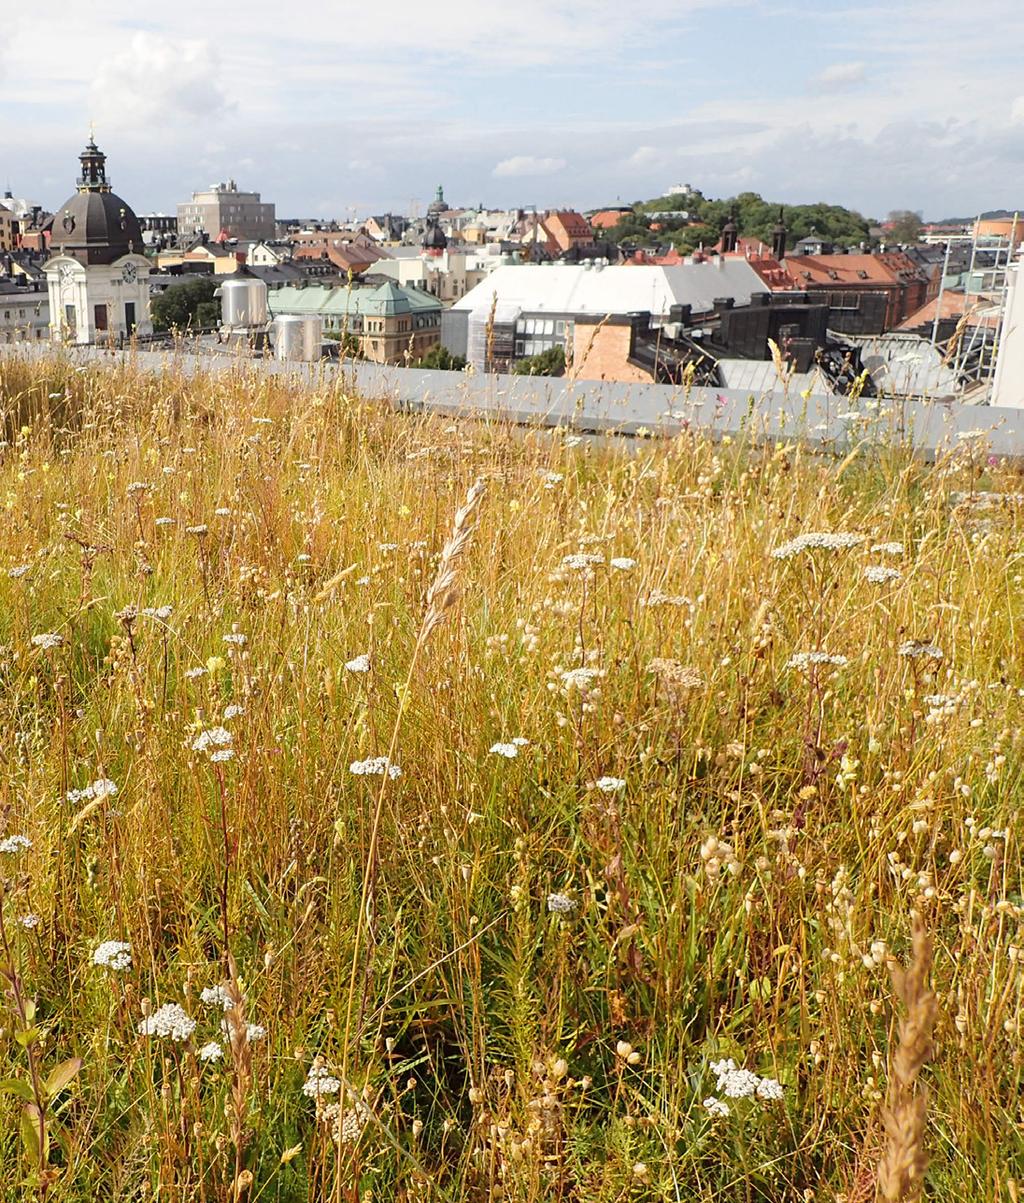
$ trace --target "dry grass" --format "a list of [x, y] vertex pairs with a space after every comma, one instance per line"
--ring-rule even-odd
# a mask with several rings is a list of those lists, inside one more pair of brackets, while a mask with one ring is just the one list
[[[868, 1199], [897, 1130], [906, 1136], [904, 1192], [916, 1190], [928, 1147], [925, 1199], [1010, 1199], [1024, 1168], [1021, 1104], [1021, 483], [970, 440], [930, 467], [884, 447], [838, 460], [697, 438], [606, 448], [547, 433], [395, 415], [326, 383], [310, 391], [258, 376], [200, 378], [0, 361], [2, 556], [0, 571], [0, 862], [4, 1003], [0, 1011], [0, 1198], [12, 1200], [333, 1201], [756, 1201]], [[863, 535], [856, 545], [773, 557], [772, 549], [813, 530]], [[889, 1019], [901, 999], [909, 1010], [888, 1071]], [[936, 951], [932, 968], [909, 919], [920, 913]], [[478, 478], [487, 495], [451, 528]], [[130, 967], [119, 961], [104, 941], [130, 944]], [[893, 995], [889, 965], [911, 963]]]

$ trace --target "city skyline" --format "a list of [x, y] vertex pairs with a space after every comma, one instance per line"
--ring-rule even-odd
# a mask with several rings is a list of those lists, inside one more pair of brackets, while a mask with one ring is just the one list
[[322, 0], [304, 7], [302, 28], [281, 27], [280, 10], [258, 0], [230, 32], [203, 26], [208, 9], [186, 0], [169, 21], [135, 19], [124, 4], [101, 0], [87, 10], [62, 13], [61, 47], [74, 47], [56, 80], [50, 49], [40, 47], [28, 15], [16, 11], [0, 57], [0, 101], [8, 115], [4, 187], [52, 207], [64, 197], [91, 119], [117, 189], [140, 211], [171, 211], [193, 191], [230, 176], [275, 204], [280, 215], [335, 217], [425, 207], [440, 182], [452, 203], [592, 207], [658, 195], [670, 182], [688, 181], [710, 196], [751, 190], [786, 203], [825, 200], [880, 218], [892, 208], [921, 209], [933, 219], [1015, 204], [1024, 152], [1024, 95], [1012, 69], [1012, 49], [1024, 40], [1024, 16], [1002, 0], [980, 0], [968, 10], [947, 0], [885, 8], [763, 0], [654, 0], [642, 20], [603, 0], [581, 15], [568, 3], [521, 5], [513, 15], [456, 1], [443, 14], [402, 3], [392, 8], [387, 33], [375, 36], [374, 13], [347, 13], [342, 23]]

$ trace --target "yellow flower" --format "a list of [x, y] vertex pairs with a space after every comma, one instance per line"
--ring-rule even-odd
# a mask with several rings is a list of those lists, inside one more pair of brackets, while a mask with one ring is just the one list
[[214, 676], [225, 668], [225, 660], [218, 656], [211, 656], [206, 663], [207, 670], [210, 675]]

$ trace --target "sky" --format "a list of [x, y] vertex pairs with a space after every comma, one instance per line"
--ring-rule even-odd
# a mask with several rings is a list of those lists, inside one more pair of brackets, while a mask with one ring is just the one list
[[243, 5], [180, 0], [140, 18], [138, 0], [50, 0], [42, 39], [36, 9], [10, 5], [0, 46], [0, 188], [54, 209], [71, 193], [91, 120], [115, 190], [139, 212], [171, 212], [195, 190], [230, 177], [276, 204], [278, 216], [351, 218], [375, 212], [422, 213], [439, 183], [451, 205], [591, 208], [656, 196], [683, 182], [717, 198], [749, 189], [784, 203], [823, 201], [847, 205], [877, 219], [898, 208], [921, 210], [930, 219], [1024, 205], [1024, 5], [1008, 0], [892, 0], [887, 4], [824, 0], [651, 0], [636, 6], [613, 0], [524, 0], [512, 5], [483, 0], [394, 0], [386, 7], [308, 0], [292, 9], [276, 0], [249, 0]]

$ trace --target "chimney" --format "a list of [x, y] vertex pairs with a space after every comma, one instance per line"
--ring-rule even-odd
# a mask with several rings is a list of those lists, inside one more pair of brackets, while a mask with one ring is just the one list
[[731, 215], [723, 228], [721, 241], [722, 251], [723, 254], [730, 254], [735, 252], [737, 248], [738, 238], [738, 226], [734, 215]]
[[778, 220], [773, 229], [772, 236], [772, 252], [774, 257], [780, 262], [785, 259], [786, 249], [787, 230], [784, 221], [784, 209], [780, 207]]

